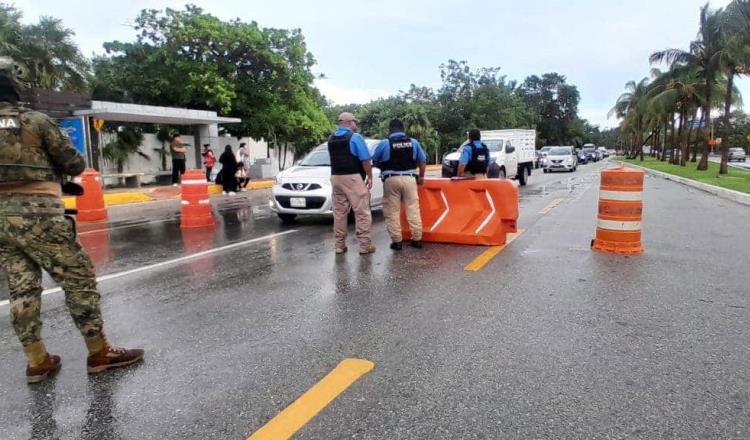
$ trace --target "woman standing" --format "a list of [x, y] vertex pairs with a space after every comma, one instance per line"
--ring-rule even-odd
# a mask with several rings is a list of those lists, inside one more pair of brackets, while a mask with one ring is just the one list
[[206, 169], [206, 174], [207, 182], [211, 182], [212, 170], [216, 162], [216, 158], [211, 148], [210, 144], [204, 144], [204, 150], [202, 154], [204, 161], [204, 165]]
[[235, 175], [237, 171], [237, 161], [230, 145], [226, 145], [224, 153], [220, 157], [219, 161], [222, 165], [221, 174], [222, 174], [223, 194], [235, 195], [236, 187], [236, 179]]

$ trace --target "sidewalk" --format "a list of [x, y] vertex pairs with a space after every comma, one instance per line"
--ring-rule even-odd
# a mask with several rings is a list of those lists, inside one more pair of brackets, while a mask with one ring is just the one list
[[[111, 206], [135, 203], [139, 203], [180, 198], [181, 194], [181, 187], [167, 186], [151, 186], [140, 188], [126, 188], [106, 189], [104, 192], [104, 201], [106, 206]], [[273, 179], [252, 180], [247, 186], [247, 190], [270, 189], [273, 185]], [[209, 184], [208, 191], [210, 195], [222, 194], [222, 185]], [[62, 197], [66, 208], [70, 209], [75, 208], [75, 197]]]

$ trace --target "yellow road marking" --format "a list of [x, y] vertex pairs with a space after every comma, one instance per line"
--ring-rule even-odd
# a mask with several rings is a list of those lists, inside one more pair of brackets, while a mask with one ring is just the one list
[[564, 199], [559, 198], [561, 199], [555, 199], [550, 202], [546, 207], [539, 211], [539, 214], [546, 215], [562, 202]]
[[480, 270], [485, 266], [508, 245], [524, 232], [524, 230], [519, 230], [515, 233], [507, 234], [506, 245], [494, 246], [489, 248], [465, 267], [465, 271], [476, 272]]
[[368, 360], [356, 359], [345, 359], [326, 376], [275, 417], [248, 438], [248, 440], [279, 440], [288, 439], [306, 424], [339, 395], [360, 378], [374, 368], [374, 363]]

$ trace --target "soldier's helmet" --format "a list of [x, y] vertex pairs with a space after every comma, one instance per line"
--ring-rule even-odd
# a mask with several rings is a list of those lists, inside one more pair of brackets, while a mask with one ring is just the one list
[[20, 91], [25, 85], [23, 78], [23, 68], [10, 57], [0, 56], [0, 99], [5, 98], [8, 94], [15, 95], [17, 100], [20, 96]]

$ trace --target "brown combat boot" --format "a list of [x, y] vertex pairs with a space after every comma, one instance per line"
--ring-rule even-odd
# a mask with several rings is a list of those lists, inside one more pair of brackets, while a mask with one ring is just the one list
[[105, 349], [93, 354], [89, 355], [87, 361], [87, 370], [89, 374], [95, 374], [105, 372], [106, 370], [128, 366], [134, 364], [143, 360], [144, 354], [144, 350], [140, 349], [128, 349], [116, 347], [107, 344]]
[[26, 375], [28, 384], [34, 384], [42, 382], [59, 371], [61, 367], [61, 360], [60, 356], [47, 354], [45, 361], [40, 366], [32, 367], [27, 364]]

